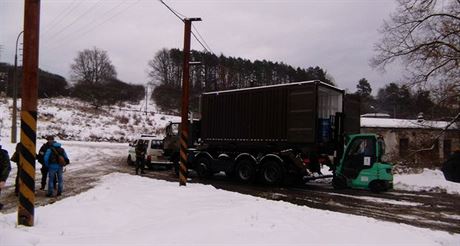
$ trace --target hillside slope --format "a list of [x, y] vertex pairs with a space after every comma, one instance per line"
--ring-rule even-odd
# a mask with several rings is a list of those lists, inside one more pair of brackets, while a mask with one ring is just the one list
[[[122, 142], [130, 141], [140, 134], [151, 134], [160, 136], [164, 136], [164, 128], [167, 123], [171, 121], [176, 121], [180, 119], [179, 117], [157, 113], [156, 107], [151, 101], [148, 106], [148, 112], [143, 111], [145, 105], [145, 101], [140, 101], [139, 104], [126, 104], [118, 106], [108, 107], [104, 107], [97, 109], [87, 103], [78, 100], [67, 98], [53, 98], [51, 99], [40, 99], [38, 107], [37, 138], [40, 138], [50, 134], [56, 135], [58, 139], [66, 140], [87, 141], [99, 141]], [[12, 98], [0, 97], [0, 110], [1, 114], [0, 123], [0, 141], [10, 141], [12, 118]], [[19, 99], [18, 106], [18, 142], [20, 134], [20, 107], [21, 103]]]

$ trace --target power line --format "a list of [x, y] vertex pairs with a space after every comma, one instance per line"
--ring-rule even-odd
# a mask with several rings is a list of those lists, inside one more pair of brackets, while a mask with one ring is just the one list
[[50, 39], [52, 39], [56, 37], [61, 33], [67, 29], [71, 26], [75, 24], [79, 19], [85, 16], [89, 13], [94, 9], [96, 9], [96, 6], [102, 2], [102, 0], [99, 0], [96, 2], [82, 14], [75, 19], [69, 24], [62, 28], [57, 32], [52, 35]]
[[[72, 38], [74, 35], [71, 35], [58, 41], [66, 41], [68, 40], [71, 42], [77, 40], [82, 37], [86, 35], [88, 33], [92, 31], [96, 28], [104, 24], [119, 15], [133, 6], [139, 2], [141, 0], [136, 0], [138, 1], [133, 2], [129, 5], [125, 6], [125, 8], [124, 8], [110, 16], [106, 19], [101, 21], [95, 25], [91, 26], [92, 25], [87, 25], [79, 29], [75, 32], [74, 33], [77, 38]], [[107, 14], [113, 11], [122, 5], [122, 4], [127, 2], [129, 0], [125, 0], [125, 1], [120, 3], [114, 7], [104, 13], [102, 16], [107, 16]], [[89, 27], [85, 31], [85, 27]], [[81, 31], [83, 31], [84, 32], [79, 33], [77, 33]], [[61, 43], [63, 42], [59, 42], [58, 45]], [[92, 23], [93, 22], [89, 23], [92, 24]]]
[[[64, 11], [59, 12], [61, 13], [59, 14], [47, 24], [47, 28], [43, 31], [43, 35], [46, 35], [50, 30], [54, 29], [54, 27], [58, 26], [57, 23], [60, 23], [61, 20], [66, 17], [76, 8], [84, 2], [82, 1], [75, 0], [69, 5], [67, 5], [68, 9], [67, 7]], [[74, 3], [77, 3], [75, 6]]]
[[[81, 37], [82, 35], [87, 33], [87, 30], [93, 30], [95, 26], [98, 26], [107, 21], [104, 20], [101, 22], [93, 18], [93, 19], [82, 26], [68, 35], [56, 40], [56, 43], [60, 44], [63, 41], [70, 40], [74, 40], [73, 37]], [[102, 15], [96, 17], [100, 20], [105, 18], [110, 13], [115, 10], [128, 1], [129, 0], [124, 0], [103, 13]], [[111, 16], [110, 15], [109, 19], [113, 17]], [[97, 23], [96, 25], [92, 24]]]
[[[197, 28], [193, 25], [193, 22], [192, 25], [193, 28], [204, 43], [205, 44], [207, 48], [204, 49], [209, 51], [208, 52], [215, 54], [214, 53], [213, 51], [212, 53], [212, 50], [205, 40], [199, 32]], [[198, 40], [195, 35], [193, 31], [192, 32], [192, 33], [197, 40], [198, 42]]]
[[[191, 32], [196, 41], [204, 48], [204, 50], [210, 53], [214, 54], [209, 47], [204, 39], [199, 33], [197, 29], [192, 25], [195, 30], [201, 38], [203, 41], [202, 43], [193, 31]], [[187, 17], [183, 15], [178, 12], [165, 3], [163, 0], [158, 0], [169, 10], [179, 19], [183, 22], [184, 22], [184, 18], [186, 18]], [[207, 45], [207, 48], [203, 43], [203, 42]]]
[[194, 32], [191, 32], [196, 41], [204, 48], [204, 50], [208, 52], [209, 53], [213, 53], [207, 49], [203, 44], [197, 37]]
[[166, 5], [166, 9], [167, 8], [179, 19], [183, 22], [184, 21], [183, 19], [187, 17], [183, 15], [176, 11], [166, 4], [163, 0], [159, 0], [165, 7]]

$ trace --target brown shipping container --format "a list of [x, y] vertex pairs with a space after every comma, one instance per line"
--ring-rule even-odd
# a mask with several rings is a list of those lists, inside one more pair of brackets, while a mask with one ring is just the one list
[[317, 143], [319, 135], [318, 126], [321, 119], [328, 120], [338, 112], [343, 112], [343, 97], [344, 91], [319, 81], [305, 81], [286, 84], [224, 91], [204, 93], [201, 99], [201, 136], [203, 141], [210, 144], [231, 143], [276, 143], [313, 144]]

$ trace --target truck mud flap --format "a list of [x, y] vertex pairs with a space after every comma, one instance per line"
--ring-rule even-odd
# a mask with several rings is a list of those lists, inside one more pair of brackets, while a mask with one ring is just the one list
[[301, 158], [298, 157], [290, 150], [286, 151], [284, 151], [280, 152], [280, 156], [282, 156], [285, 158], [289, 159], [289, 162], [293, 164], [296, 169], [297, 169], [299, 173], [303, 175], [306, 174], [306, 168]]

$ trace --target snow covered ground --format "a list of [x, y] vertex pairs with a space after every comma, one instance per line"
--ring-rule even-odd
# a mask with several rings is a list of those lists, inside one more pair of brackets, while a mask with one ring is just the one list
[[[142, 133], [162, 136], [164, 133], [164, 127], [171, 121], [178, 121], [180, 117], [162, 114], [158, 112], [155, 104], [151, 100], [147, 108], [148, 112], [144, 113], [145, 105], [144, 99], [137, 104], [130, 104], [126, 103], [121, 106], [103, 107], [97, 110], [92, 106], [87, 103], [75, 99], [63, 98], [53, 98], [51, 99], [40, 99], [38, 106], [37, 137], [40, 138], [50, 134], [59, 136], [61, 139], [83, 141], [101, 141], [120, 142], [131, 141], [137, 136]], [[0, 140], [10, 140], [12, 103], [12, 99], [0, 98]], [[19, 137], [20, 125], [20, 112], [18, 109], [18, 115], [17, 128]], [[19, 99], [18, 104], [20, 108], [21, 103]]]
[[[16, 226], [16, 213], [0, 214], [0, 246], [17, 245], [204, 245], [290, 245], [327, 244], [372, 245], [376, 244], [395, 245], [458, 245], [460, 235], [414, 227], [407, 225], [380, 221], [365, 217], [320, 210], [278, 201], [273, 201], [232, 192], [217, 189], [209, 185], [197, 184], [189, 184], [185, 187], [180, 187], [176, 183], [119, 173], [114, 173], [103, 177], [93, 189], [75, 196], [66, 198], [49, 205], [35, 208], [35, 227]], [[63, 142], [74, 161], [68, 168], [81, 169], [101, 164], [98, 157], [121, 157], [126, 155], [127, 145], [111, 143], [97, 143]], [[417, 181], [405, 182], [402, 174], [398, 184], [408, 187], [418, 188]], [[437, 172], [424, 172], [419, 178], [427, 179], [429, 175]], [[97, 149], [91, 158], [88, 157], [88, 148]], [[5, 144], [5, 148], [12, 152], [13, 144]], [[12, 185], [12, 179], [8, 179], [7, 185]]]
[[16, 214], [0, 215], [0, 245], [190, 245], [201, 245], [205, 244], [220, 245], [281, 245], [332, 244], [369, 245], [382, 243], [386, 245], [397, 244], [430, 245], [458, 245], [460, 236], [398, 224], [378, 221], [374, 219], [302, 207], [283, 202], [272, 201], [216, 189], [208, 185], [190, 184], [186, 187], [179, 187], [177, 183], [149, 179], [125, 174], [116, 173], [104, 177], [99, 185], [88, 192], [36, 209], [36, 222], [34, 227], [16, 226]]
[[438, 192], [445, 192], [451, 194], [460, 194], [460, 183], [451, 182], [445, 180], [444, 176], [441, 170], [424, 169], [422, 173], [418, 174], [402, 174], [394, 175], [394, 189], [399, 190], [421, 191]]
[[[0, 246], [19, 245], [199, 245], [207, 244], [244, 245], [277, 245], [336, 244], [363, 245], [386, 244], [439, 245], [460, 245], [460, 235], [418, 228], [407, 225], [380, 221], [365, 217], [320, 210], [278, 201], [272, 201], [237, 193], [220, 190], [208, 185], [190, 184], [186, 187], [180, 187], [174, 183], [126, 174], [114, 173], [103, 177], [93, 189], [75, 196], [62, 199], [53, 204], [35, 208], [35, 227], [16, 226], [16, 213], [0, 214]], [[40, 116], [38, 124], [38, 135], [57, 134], [61, 140], [68, 138], [85, 141], [61, 141], [68, 152], [72, 163], [68, 170], [82, 170], [101, 165], [101, 160], [127, 157], [128, 143], [87, 142], [91, 140], [116, 141], [133, 139], [139, 132], [159, 134], [166, 123], [177, 118], [157, 113], [144, 115], [138, 111], [141, 105], [127, 105], [122, 109], [109, 109], [94, 115], [86, 105], [66, 99], [55, 99], [40, 101]], [[425, 170], [421, 174], [395, 175], [395, 190], [424, 190], [430, 192], [445, 192], [460, 195], [460, 184], [446, 181], [439, 170]], [[9, 143], [9, 131], [11, 124], [9, 104], [4, 99], [0, 99], [0, 143], [12, 154], [14, 150], [14, 144]], [[7, 186], [12, 186], [16, 168], [14, 164]], [[37, 148], [44, 140], [38, 139]], [[361, 199], [375, 199], [369, 196]], [[62, 106], [53, 106], [57, 102]]]

